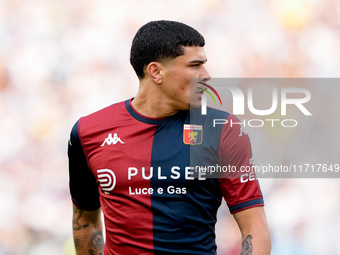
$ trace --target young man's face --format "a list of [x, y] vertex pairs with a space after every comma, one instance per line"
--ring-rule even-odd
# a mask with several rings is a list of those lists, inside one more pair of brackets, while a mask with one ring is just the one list
[[184, 47], [184, 54], [166, 62], [164, 70], [163, 82], [161, 85], [162, 92], [166, 97], [169, 103], [177, 110], [186, 110], [199, 108], [201, 104], [202, 90], [197, 88], [198, 87], [205, 88], [205, 86], [197, 83], [192, 83], [190, 87], [190, 79], [195, 77], [197, 81], [204, 82], [211, 78], [204, 65], [207, 60], [203, 47]]

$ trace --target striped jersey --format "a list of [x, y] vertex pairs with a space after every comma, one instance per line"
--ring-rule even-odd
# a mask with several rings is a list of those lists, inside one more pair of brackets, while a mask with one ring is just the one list
[[[79, 119], [72, 129], [68, 152], [69, 158], [70, 188], [73, 203], [79, 208], [86, 210], [102, 209], [104, 215], [106, 232], [105, 255], [137, 254], [216, 254], [215, 227], [217, 211], [224, 197], [231, 213], [264, 204], [259, 184], [254, 174], [241, 172], [242, 167], [252, 167], [252, 155], [250, 142], [247, 133], [236, 117], [225, 112], [209, 108], [206, 115], [201, 115], [200, 109], [189, 111], [181, 111], [169, 117], [154, 119], [139, 114], [132, 106], [130, 99], [110, 106], [87, 116]], [[214, 125], [214, 119], [225, 120], [225, 123], [240, 123], [233, 125]]]

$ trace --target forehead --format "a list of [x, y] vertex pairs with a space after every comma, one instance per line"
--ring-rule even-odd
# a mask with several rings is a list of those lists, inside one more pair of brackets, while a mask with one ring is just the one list
[[167, 63], [170, 64], [190, 64], [190, 62], [196, 62], [194, 61], [204, 62], [206, 61], [206, 57], [204, 49], [204, 47], [196, 46], [192, 47], [183, 47], [184, 49], [184, 54], [172, 59]]
[[205, 50], [204, 52], [204, 47], [196, 46], [192, 47], [184, 47], [184, 54], [180, 56], [179, 56], [175, 59], [186, 60], [190, 60], [188, 61], [195, 60], [201, 60], [205, 61], [206, 59]]

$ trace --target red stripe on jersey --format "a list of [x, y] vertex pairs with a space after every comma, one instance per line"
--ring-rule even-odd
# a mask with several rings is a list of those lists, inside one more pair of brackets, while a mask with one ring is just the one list
[[[245, 172], [241, 172], [248, 166], [251, 170], [252, 164], [252, 154], [251, 147], [248, 135], [243, 125], [235, 116], [229, 115], [227, 119], [229, 124], [224, 125], [221, 132], [219, 147], [220, 166], [226, 166], [235, 167], [236, 172], [229, 172], [223, 176], [223, 178], [219, 179], [221, 191], [232, 213], [252, 207], [263, 205], [262, 194], [257, 180], [255, 177], [255, 173]], [[235, 211], [231, 208], [237, 208]]]
[[[105, 254], [152, 254], [153, 246], [153, 220], [151, 208], [151, 199], [148, 188], [150, 188], [150, 181], [142, 176], [142, 168], [145, 167], [144, 176], [149, 176], [153, 138], [156, 126], [143, 123], [138, 121], [130, 116], [125, 107], [125, 101], [106, 108], [96, 113], [80, 119], [79, 124], [79, 134], [89, 166], [99, 184], [99, 188], [101, 205], [105, 218], [106, 233]], [[136, 195], [140, 192], [147, 194]], [[148, 158], [149, 165], [145, 164]]]

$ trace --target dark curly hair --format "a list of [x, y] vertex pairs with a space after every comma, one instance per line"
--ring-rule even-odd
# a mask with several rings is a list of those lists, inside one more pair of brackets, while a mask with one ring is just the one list
[[130, 62], [140, 80], [145, 76], [144, 69], [145, 66], [154, 61], [161, 62], [167, 59], [175, 58], [184, 54], [184, 50], [183, 46], [199, 46], [203, 47], [205, 45], [205, 41], [202, 35], [198, 31], [191, 27], [180, 22], [172, 21], [161, 20], [157, 21], [151, 21], [140, 28], [137, 32], [132, 42], [130, 57]]

